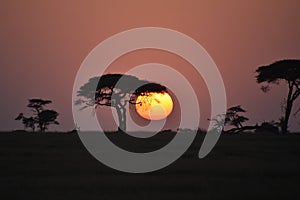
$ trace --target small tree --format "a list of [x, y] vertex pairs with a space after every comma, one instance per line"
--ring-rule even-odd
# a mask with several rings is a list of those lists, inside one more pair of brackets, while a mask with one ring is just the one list
[[58, 125], [59, 124], [56, 120], [59, 114], [56, 111], [52, 110], [44, 109], [44, 105], [45, 106], [53, 102], [49, 100], [37, 99], [29, 99], [29, 104], [26, 106], [32, 110], [33, 114], [31, 117], [25, 117], [23, 113], [20, 113], [17, 118], [14, 119], [17, 120], [22, 120], [23, 125], [24, 123], [24, 128], [31, 128], [34, 133], [34, 131], [37, 123], [37, 126], [40, 130], [41, 132], [45, 132], [50, 124], [54, 124]]
[[[208, 119], [208, 120], [213, 122], [213, 124], [214, 128], [219, 130], [223, 132], [224, 133], [236, 133], [240, 132], [244, 130], [249, 130], [254, 129], [258, 126], [244, 126], [243, 123], [249, 120], [247, 117], [241, 115], [241, 113], [245, 113], [246, 112], [239, 104], [238, 106], [234, 106], [229, 108], [225, 114], [220, 114], [211, 119]], [[235, 127], [228, 130], [224, 130], [224, 126], [233, 126]]]
[[40, 127], [41, 132], [43, 132], [43, 125], [41, 121], [40, 121], [38, 116], [39, 116], [40, 113], [44, 110], [44, 106], [48, 105], [49, 104], [53, 102], [51, 100], [35, 99], [28, 99], [29, 103], [28, 103], [27, 107], [31, 108], [32, 112], [33, 111], [38, 124], [39, 129]]
[[278, 84], [283, 80], [287, 83], [288, 91], [286, 101], [284, 119], [283, 117], [282, 132], [287, 134], [288, 128], [288, 124], [293, 105], [294, 101], [299, 97], [300, 93], [300, 60], [281, 60], [266, 66], [257, 67], [259, 68], [255, 71], [259, 74], [256, 77], [256, 81], [259, 83], [268, 83], [264, 87], [263, 85], [261, 89], [265, 92], [269, 91], [270, 87], [269, 84], [273, 83]]
[[244, 122], [249, 120], [248, 118], [241, 115], [240, 113], [244, 113], [246, 112], [239, 104], [238, 106], [234, 106], [228, 109], [226, 113], [225, 120], [225, 125], [229, 125], [234, 126], [237, 128], [243, 128], [243, 124]]

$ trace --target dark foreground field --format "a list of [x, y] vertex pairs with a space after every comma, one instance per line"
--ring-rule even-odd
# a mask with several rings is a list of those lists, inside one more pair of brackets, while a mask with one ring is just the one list
[[115, 171], [101, 164], [90, 155], [81, 143], [77, 134], [58, 134], [0, 133], [0, 199], [69, 199], [73, 200], [80, 199], [122, 199], [225, 199], [300, 199], [300, 136], [294, 135], [253, 135], [249, 134], [231, 135], [222, 135], [217, 145], [207, 157], [201, 160], [196, 157], [203, 137], [199, 135], [190, 149], [185, 153], [183, 157], [168, 167], [157, 172], [145, 174], [130, 174]]

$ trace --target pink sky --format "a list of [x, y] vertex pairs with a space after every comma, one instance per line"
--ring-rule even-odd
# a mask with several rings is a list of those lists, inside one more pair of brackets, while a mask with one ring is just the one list
[[[229, 106], [241, 104], [248, 111], [246, 115], [252, 120], [248, 124], [265, 121], [277, 120], [281, 113], [280, 105], [287, 92], [284, 86], [274, 86], [268, 94], [264, 94], [255, 80], [255, 70], [258, 66], [269, 64], [280, 59], [291, 58], [300, 59], [300, 0], [274, 1], [270, 0], [256, 1], [191, 1], [137, 1], [52, 1], [10, 1], [2, 2], [0, 8], [0, 21], [1, 25], [0, 38], [1, 49], [0, 60], [1, 83], [0, 90], [2, 94], [0, 119], [1, 123], [0, 130], [9, 130], [21, 128], [21, 123], [13, 120], [19, 113], [26, 110], [27, 99], [36, 97], [53, 100], [51, 107], [55, 109], [60, 113], [59, 120], [61, 125], [53, 128], [59, 130], [69, 130], [74, 128], [72, 116], [72, 88], [76, 73], [87, 54], [99, 43], [112, 35], [132, 28], [152, 26], [173, 29], [188, 35], [200, 43], [208, 52], [218, 66], [224, 80]], [[135, 65], [155, 60], [172, 66], [186, 75], [193, 74], [191, 70], [186, 70], [185, 62], [178, 59], [168, 59], [169, 54], [157, 55], [155, 51], [145, 52], [132, 53], [115, 61], [112, 66], [112, 72], [120, 72]], [[206, 89], [200, 86], [196, 91], [204, 106], [201, 110], [206, 110], [205, 102], [208, 98]], [[291, 118], [291, 128], [299, 131], [300, 116]], [[199, 77], [191, 75], [189, 79], [194, 85], [201, 84]], [[300, 105], [298, 100], [295, 105], [295, 109]], [[202, 120], [206, 117], [204, 112]], [[117, 69], [122, 64], [122, 69]]]

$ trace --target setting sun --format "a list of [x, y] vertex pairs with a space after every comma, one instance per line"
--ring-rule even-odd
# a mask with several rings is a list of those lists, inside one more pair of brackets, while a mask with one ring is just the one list
[[160, 120], [165, 118], [171, 114], [173, 107], [173, 103], [172, 99], [168, 93], [164, 92], [165, 93], [151, 93], [147, 96], [140, 96], [137, 98], [137, 102], [141, 102], [140, 104], [136, 104], [136, 110], [139, 115], [144, 118], [150, 120]]

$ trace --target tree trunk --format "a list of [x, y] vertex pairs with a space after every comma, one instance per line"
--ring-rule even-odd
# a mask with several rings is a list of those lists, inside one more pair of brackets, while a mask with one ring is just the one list
[[122, 110], [122, 120], [123, 118], [122, 125], [122, 129], [125, 133], [127, 129], [126, 118], [126, 109], [123, 105]]
[[41, 134], [43, 131], [43, 123], [41, 122], [40, 115], [40, 110], [36, 108], [35, 107], [37, 117], [38, 119], [38, 124]]
[[44, 126], [41, 122], [40, 126], [40, 130], [42, 134], [44, 131]]
[[115, 107], [117, 112], [119, 122], [118, 127], [118, 131], [122, 131], [125, 132], [126, 130], [126, 108], [120, 105], [119, 105]]
[[291, 100], [287, 102], [287, 105], [285, 113], [285, 117], [284, 121], [283, 128], [282, 132], [285, 133], [289, 132], [288, 131], [288, 125], [291, 112], [293, 103], [293, 101]]
[[41, 132], [44, 133], [46, 132], [47, 124], [45, 123], [40, 124], [42, 125], [41, 128]]
[[288, 124], [292, 108], [293, 104], [292, 96], [293, 90], [293, 85], [289, 86], [288, 96], [287, 98], [287, 102], [286, 106], [285, 113], [284, 121], [282, 129], [282, 133], [286, 134], [288, 131]]

